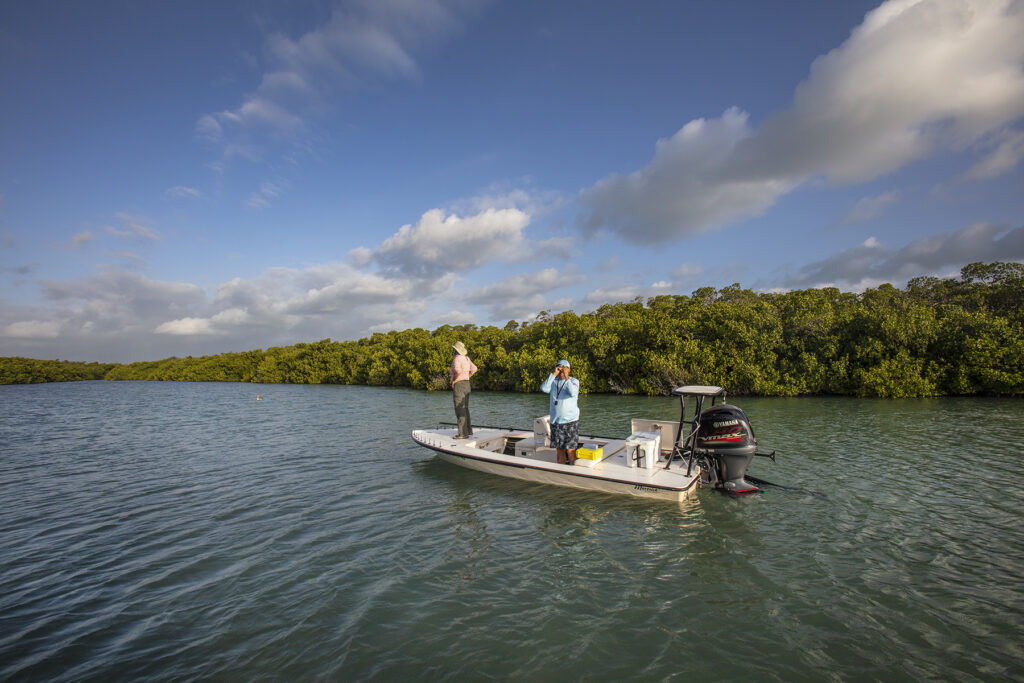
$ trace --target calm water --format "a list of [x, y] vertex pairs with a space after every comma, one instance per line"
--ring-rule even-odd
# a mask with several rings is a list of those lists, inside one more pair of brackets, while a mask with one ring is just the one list
[[[453, 419], [450, 395], [367, 387], [93, 382], [0, 387], [0, 680], [220, 679], [469, 680], [927, 680], [1024, 680], [1024, 458], [1024, 401], [979, 399], [888, 402], [846, 399], [740, 399], [763, 445], [780, 450], [776, 465], [759, 458], [751, 472], [771, 481], [825, 492], [828, 498], [777, 490], [737, 500], [704, 490], [683, 506], [531, 485], [448, 466], [411, 442], [410, 430]], [[671, 398], [581, 398], [584, 431], [625, 436], [630, 416], [678, 417]], [[546, 397], [475, 393], [471, 409], [477, 424], [526, 425], [546, 410]]]

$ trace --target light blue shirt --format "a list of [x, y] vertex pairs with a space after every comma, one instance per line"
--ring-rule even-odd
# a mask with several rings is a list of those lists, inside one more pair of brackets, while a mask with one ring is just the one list
[[579, 392], [579, 382], [575, 377], [571, 377], [566, 380], [556, 380], [553, 372], [541, 385], [540, 390], [549, 394], [549, 410], [551, 423], [562, 424], [578, 420], [580, 415], [577, 400]]

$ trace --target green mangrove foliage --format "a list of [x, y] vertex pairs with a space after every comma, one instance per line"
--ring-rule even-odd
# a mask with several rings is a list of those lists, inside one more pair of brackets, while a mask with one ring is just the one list
[[[356, 341], [337, 342], [326, 339], [313, 343], [197, 358], [177, 358], [114, 366], [84, 366], [109, 380], [193, 380], [277, 383], [334, 383], [409, 387], [431, 390], [447, 390], [452, 342], [463, 340], [480, 371], [474, 378], [474, 389], [534, 392], [558, 358], [569, 358], [585, 392], [663, 394], [681, 384], [718, 384], [737, 394], [784, 396], [831, 394], [883, 397], [958, 395], [1024, 395], [1024, 265], [1013, 263], [972, 264], [963, 268], [959, 278], [914, 278], [903, 291], [888, 284], [857, 294], [830, 288], [759, 294], [736, 284], [722, 289], [704, 287], [687, 296], [668, 295], [603, 306], [588, 314], [542, 312], [532, 323], [509, 322], [504, 328], [467, 325], [379, 333]], [[56, 372], [60, 366], [24, 359], [1, 359], [1, 381], [47, 381], [21, 378], [42, 376], [12, 369], [37, 363]]]
[[105, 379], [108, 373], [117, 366], [113, 364], [87, 363], [57, 360], [40, 360], [17, 357], [0, 357], [0, 384], [24, 384]]

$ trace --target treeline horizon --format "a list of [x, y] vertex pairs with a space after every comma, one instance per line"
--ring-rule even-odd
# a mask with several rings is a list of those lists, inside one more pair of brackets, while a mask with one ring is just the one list
[[474, 390], [535, 392], [556, 361], [568, 357], [583, 392], [658, 395], [684, 384], [721, 385], [734, 395], [786, 396], [841, 395], [894, 398], [940, 396], [1024, 396], [1024, 265], [1016, 263], [972, 263], [961, 269], [959, 278], [917, 277], [900, 290], [888, 283], [857, 294], [832, 287], [760, 294], [736, 284], [720, 289], [705, 286], [688, 295], [665, 295], [606, 305], [580, 316], [570, 310], [553, 315], [543, 310], [532, 323], [509, 322], [504, 326], [444, 325], [432, 331], [419, 328], [380, 333], [354, 341], [323, 340], [267, 349], [122, 364], [0, 358], [0, 384], [102, 379], [111, 380], [230, 381], [234, 382], [392, 386], [436, 391], [449, 389], [448, 370], [454, 341], [463, 341], [480, 370], [473, 379]]

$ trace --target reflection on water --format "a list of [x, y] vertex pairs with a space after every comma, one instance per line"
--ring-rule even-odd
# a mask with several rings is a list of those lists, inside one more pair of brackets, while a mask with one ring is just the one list
[[[824, 491], [827, 499], [773, 488], [753, 497], [733, 498], [706, 491], [680, 505], [535, 485], [459, 468], [436, 459], [409, 439], [411, 429], [452, 419], [450, 395], [361, 387], [259, 386], [222, 384], [84, 383], [0, 388], [0, 679], [183, 678], [505, 679], [586, 680], [751, 677], [781, 680], [943, 678], [990, 680], [1024, 677], [1018, 626], [1024, 622], [1024, 532], [1020, 524], [1024, 409], [1018, 400], [735, 399], [752, 421], [762, 447], [779, 449], [778, 463], [756, 459], [752, 474], [786, 485]], [[625, 436], [631, 417], [678, 419], [678, 403], [670, 398], [582, 397], [583, 431]], [[477, 393], [471, 398], [477, 422], [528, 427], [546, 408], [545, 396]]]

